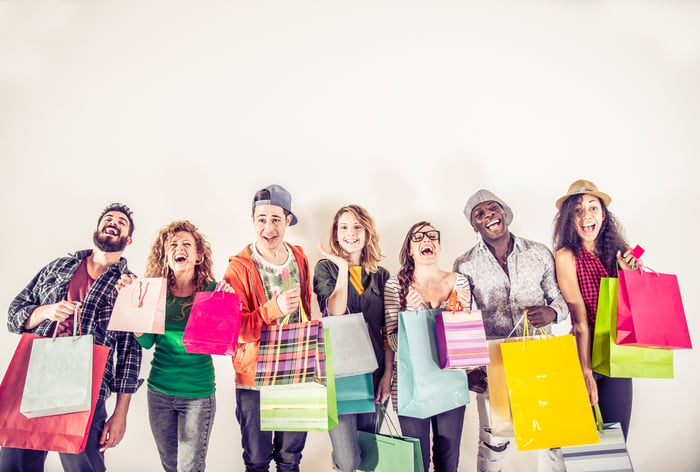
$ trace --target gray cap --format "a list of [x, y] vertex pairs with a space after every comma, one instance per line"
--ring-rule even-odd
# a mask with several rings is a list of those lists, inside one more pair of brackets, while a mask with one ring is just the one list
[[271, 205], [280, 207], [291, 215], [292, 219], [290, 225], [291, 226], [295, 225], [298, 221], [296, 217], [291, 210], [291, 196], [289, 192], [281, 186], [276, 184], [272, 184], [256, 191], [256, 196], [260, 191], [267, 190], [271, 197], [267, 200], [253, 200], [252, 204], [253, 212], [256, 206], [265, 205]]
[[478, 205], [484, 202], [491, 201], [497, 202], [504, 210], [506, 217], [506, 222], [509, 227], [513, 219], [513, 213], [511, 209], [504, 201], [488, 190], [480, 189], [469, 198], [464, 208], [464, 212], [465, 216], [471, 225], [471, 218], [473, 209]]

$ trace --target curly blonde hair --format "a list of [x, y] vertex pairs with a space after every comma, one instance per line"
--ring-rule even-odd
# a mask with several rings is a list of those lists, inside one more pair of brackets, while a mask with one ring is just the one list
[[379, 237], [374, 220], [364, 208], [358, 205], [353, 204], [344, 206], [337, 211], [334, 217], [329, 240], [330, 252], [347, 260], [349, 259], [349, 255], [341, 246], [337, 238], [338, 222], [340, 217], [345, 213], [350, 213], [361, 224], [365, 231], [365, 245], [362, 250], [360, 260], [363, 267], [367, 272], [372, 273], [377, 272], [379, 263], [383, 257], [379, 244]]
[[195, 266], [195, 273], [191, 285], [196, 290], [206, 290], [210, 282], [215, 280], [213, 273], [213, 263], [210, 245], [194, 224], [187, 220], [177, 220], [161, 228], [151, 248], [146, 267], [145, 277], [163, 277], [167, 279], [167, 285], [169, 289], [174, 285], [175, 278], [167, 262], [167, 248], [171, 240], [177, 232], [188, 232], [193, 236], [198, 254], [201, 259]]

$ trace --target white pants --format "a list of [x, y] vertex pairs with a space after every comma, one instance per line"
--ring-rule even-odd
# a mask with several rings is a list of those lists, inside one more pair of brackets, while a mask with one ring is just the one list
[[[477, 472], [501, 472], [508, 450], [511, 446], [512, 438], [492, 435], [489, 395], [488, 388], [484, 394], [476, 394], [479, 419], [479, 441], [477, 459]], [[567, 472], [560, 448], [555, 449], [543, 449], [538, 451], [538, 472]]]

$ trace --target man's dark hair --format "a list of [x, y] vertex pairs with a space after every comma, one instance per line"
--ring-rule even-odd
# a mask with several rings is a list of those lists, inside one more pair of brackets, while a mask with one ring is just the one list
[[132, 210], [127, 206], [123, 204], [119, 203], [111, 203], [103, 210], [98, 219], [98, 227], [101, 220], [105, 214], [111, 211], [117, 211], [123, 213], [127, 218], [129, 222], [129, 236], [132, 236], [134, 229], [133, 214]]

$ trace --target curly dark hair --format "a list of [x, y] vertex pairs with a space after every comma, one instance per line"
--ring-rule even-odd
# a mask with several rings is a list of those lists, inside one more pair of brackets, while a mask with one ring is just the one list
[[[607, 208], [603, 202], [599, 199], [604, 218], [598, 235], [595, 241], [595, 254], [601, 261], [609, 274], [617, 274], [617, 263], [616, 254], [618, 250], [624, 253], [629, 246], [615, 217]], [[573, 195], [564, 201], [554, 220], [553, 241], [554, 251], [567, 247], [575, 256], [582, 247], [582, 241], [576, 230], [575, 219], [576, 210], [582, 199], [583, 195]]]
[[405, 311], [407, 306], [406, 299], [410, 285], [413, 281], [413, 275], [415, 267], [415, 263], [413, 258], [410, 254], [411, 235], [425, 226], [434, 226], [429, 222], [423, 220], [412, 225], [405, 237], [399, 253], [400, 270], [397, 275], [397, 280], [400, 286], [399, 295], [400, 307], [401, 311]]
[[111, 211], [117, 211], [123, 213], [127, 218], [129, 222], [129, 230], [128, 235], [132, 237], [134, 229], [133, 214], [131, 209], [126, 205], [121, 203], [111, 203], [105, 207], [98, 218], [97, 223], [98, 227], [105, 214]]

